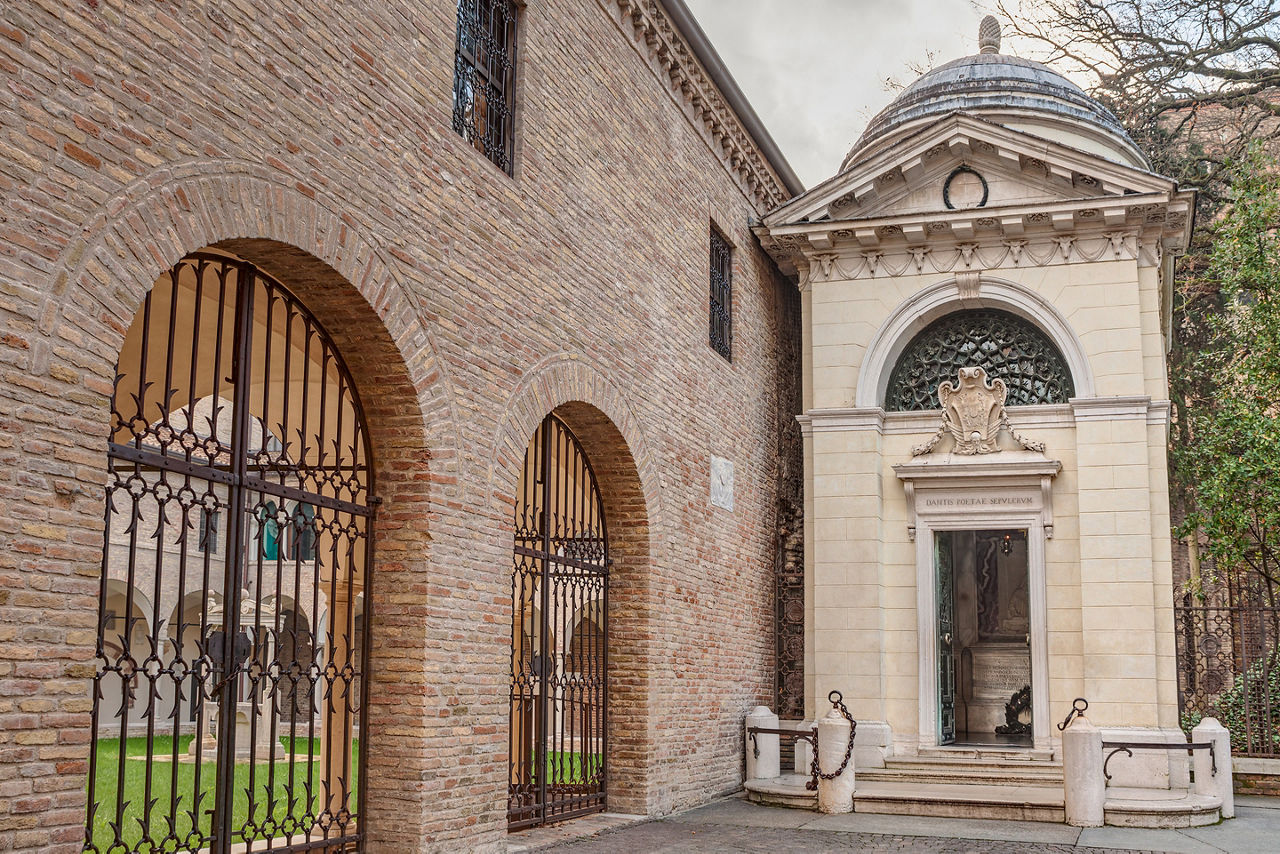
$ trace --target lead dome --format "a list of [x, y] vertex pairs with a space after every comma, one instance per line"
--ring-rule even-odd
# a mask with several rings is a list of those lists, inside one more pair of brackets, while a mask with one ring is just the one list
[[947, 114], [964, 111], [1008, 127], [1083, 149], [1119, 163], [1146, 169], [1149, 164], [1113, 113], [1069, 80], [1042, 63], [999, 53], [1000, 26], [993, 16], [983, 18], [979, 31], [980, 53], [952, 61], [926, 73], [899, 94], [891, 104], [874, 117], [842, 163], [842, 171]]

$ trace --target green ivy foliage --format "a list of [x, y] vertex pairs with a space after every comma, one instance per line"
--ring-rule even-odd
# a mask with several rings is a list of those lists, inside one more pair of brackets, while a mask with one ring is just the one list
[[1217, 573], [1242, 573], [1245, 585], [1274, 597], [1274, 585], [1280, 581], [1280, 291], [1280, 173], [1276, 164], [1256, 145], [1236, 168], [1231, 202], [1215, 230], [1215, 238], [1207, 273], [1220, 285], [1223, 307], [1208, 319], [1213, 335], [1194, 366], [1213, 390], [1212, 396], [1188, 406], [1179, 416], [1187, 420], [1188, 441], [1173, 448], [1175, 466], [1182, 472], [1189, 494], [1189, 511], [1180, 534], [1198, 532], [1207, 538], [1206, 550]]

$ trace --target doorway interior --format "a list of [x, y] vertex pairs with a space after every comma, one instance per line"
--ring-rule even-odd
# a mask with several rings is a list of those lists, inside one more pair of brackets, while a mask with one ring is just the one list
[[935, 531], [934, 540], [937, 600], [938, 745], [997, 746], [1023, 748], [1033, 747], [1033, 709], [1028, 532], [1025, 528]]

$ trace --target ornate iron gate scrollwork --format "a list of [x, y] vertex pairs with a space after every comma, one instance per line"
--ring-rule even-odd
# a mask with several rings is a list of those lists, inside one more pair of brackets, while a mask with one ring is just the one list
[[1199, 601], [1189, 592], [1175, 602], [1179, 700], [1182, 724], [1187, 729], [1206, 716], [1216, 717], [1231, 731], [1231, 753], [1247, 757], [1280, 758], [1280, 607], [1274, 589], [1262, 576], [1227, 575], [1219, 584], [1205, 584], [1204, 599]]
[[364, 416], [350, 373], [324, 327], [284, 286], [243, 260], [200, 252], [181, 260], [152, 289], [126, 335], [119, 359], [112, 403], [106, 511], [85, 850], [101, 852], [197, 850], [228, 852], [234, 844], [253, 851], [358, 850], [367, 752], [357, 749], [365, 713], [373, 511], [371, 457]]
[[608, 547], [603, 509], [592, 467], [573, 433], [555, 416], [546, 417], [535, 433], [524, 458], [516, 510], [512, 586], [513, 608], [508, 826], [514, 830], [605, 809], [607, 696]]

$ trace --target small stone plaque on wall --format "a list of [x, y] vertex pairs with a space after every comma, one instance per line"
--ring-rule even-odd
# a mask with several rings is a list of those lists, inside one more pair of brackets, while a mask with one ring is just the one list
[[713, 455], [711, 459], [710, 482], [710, 498], [711, 504], [729, 511], [734, 511], [734, 466], [731, 460]]

